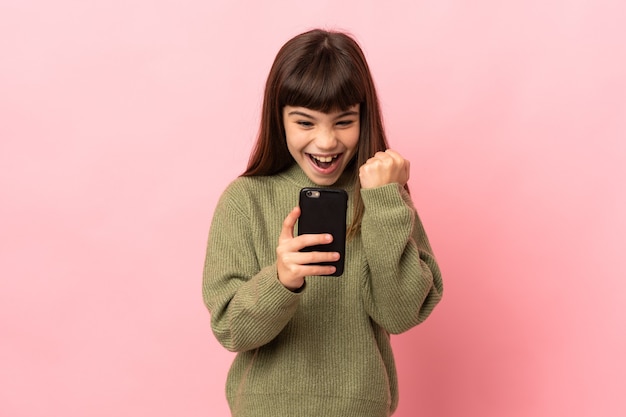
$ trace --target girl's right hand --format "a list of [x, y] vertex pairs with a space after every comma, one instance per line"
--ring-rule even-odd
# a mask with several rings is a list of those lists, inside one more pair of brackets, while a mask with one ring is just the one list
[[315, 275], [328, 275], [335, 272], [335, 266], [309, 265], [314, 263], [329, 262], [335, 261], [339, 259], [339, 253], [335, 252], [299, 252], [305, 247], [323, 244], [329, 244], [332, 240], [332, 235], [328, 234], [305, 234], [300, 236], [294, 237], [295, 224], [301, 213], [299, 207], [295, 207], [287, 216], [284, 221], [277, 248], [276, 247], [278, 279], [286, 288], [293, 291], [301, 288], [304, 284], [304, 277]]

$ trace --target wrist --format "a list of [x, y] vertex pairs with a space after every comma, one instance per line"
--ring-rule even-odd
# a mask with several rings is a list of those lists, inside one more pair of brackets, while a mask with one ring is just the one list
[[304, 277], [303, 277], [299, 279], [294, 279], [287, 282], [285, 282], [278, 274], [277, 278], [280, 283], [288, 290], [296, 293], [301, 292], [304, 287], [305, 283]]

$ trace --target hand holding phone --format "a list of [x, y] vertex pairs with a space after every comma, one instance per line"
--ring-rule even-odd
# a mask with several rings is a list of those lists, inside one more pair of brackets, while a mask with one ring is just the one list
[[344, 269], [346, 233], [346, 216], [348, 195], [345, 190], [340, 189], [307, 187], [302, 189], [299, 196], [299, 205], [301, 212], [298, 222], [298, 235], [309, 234], [323, 234], [328, 233], [332, 235], [333, 239], [331, 243], [306, 247], [300, 250], [306, 252], [316, 251], [323, 252], [336, 252], [340, 254], [339, 260], [332, 262], [323, 262], [318, 265], [334, 265], [336, 269], [332, 276], [341, 276]]

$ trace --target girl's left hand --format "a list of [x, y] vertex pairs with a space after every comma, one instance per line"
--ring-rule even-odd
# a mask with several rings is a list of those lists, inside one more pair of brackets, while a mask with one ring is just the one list
[[403, 186], [407, 183], [410, 173], [410, 162], [402, 157], [400, 154], [390, 149], [383, 152], [378, 152], [363, 165], [359, 169], [360, 184], [362, 188], [373, 188], [393, 183], [397, 183]]

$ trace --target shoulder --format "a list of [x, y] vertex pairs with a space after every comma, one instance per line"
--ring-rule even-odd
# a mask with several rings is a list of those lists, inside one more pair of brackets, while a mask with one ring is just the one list
[[270, 176], [240, 176], [233, 180], [225, 189], [222, 196], [223, 198], [240, 199], [248, 199], [253, 196], [265, 193], [269, 190], [281, 187], [280, 183], [282, 182], [280, 176], [276, 175]]
[[239, 208], [245, 212], [248, 208], [271, 205], [286, 199], [292, 200], [293, 196], [297, 196], [297, 186], [280, 174], [266, 176], [241, 176], [236, 178], [225, 188], [220, 199], [219, 205], [226, 205]]
[[244, 196], [248, 194], [254, 193], [254, 191], [260, 187], [266, 187], [268, 182], [272, 182], [272, 177], [248, 176], [240, 176], [230, 182], [223, 192], [223, 196], [230, 196], [235, 197], [240, 196]]
[[237, 177], [226, 186], [219, 199], [217, 207], [220, 208], [226, 207], [227, 208], [242, 208], [246, 206], [246, 202], [250, 201], [250, 198], [256, 194], [256, 190], [260, 187], [263, 181], [259, 181], [259, 177]]
[[240, 211], [241, 214], [269, 210], [282, 210], [286, 207], [287, 212], [297, 205], [298, 201], [299, 190], [304, 187], [313, 185], [298, 165], [294, 164], [283, 171], [271, 175], [257, 176], [241, 176], [234, 179], [224, 190], [217, 207]]

